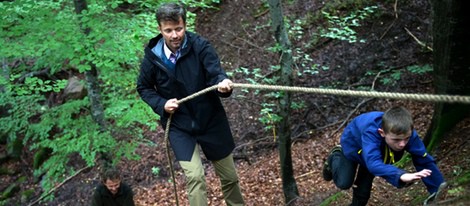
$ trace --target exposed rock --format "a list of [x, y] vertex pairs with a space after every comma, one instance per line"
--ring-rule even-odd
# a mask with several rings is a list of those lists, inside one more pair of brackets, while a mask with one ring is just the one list
[[63, 97], [65, 101], [70, 100], [77, 99], [81, 99], [83, 98], [87, 95], [87, 91], [85, 87], [78, 77], [75, 76], [68, 79], [68, 83], [64, 90]]

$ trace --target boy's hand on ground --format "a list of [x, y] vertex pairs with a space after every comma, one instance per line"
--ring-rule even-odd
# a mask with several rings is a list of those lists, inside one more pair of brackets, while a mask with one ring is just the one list
[[406, 173], [400, 176], [400, 180], [404, 182], [411, 182], [417, 180], [419, 180], [423, 178], [431, 175], [432, 171], [427, 169], [424, 169], [420, 171], [415, 173]]

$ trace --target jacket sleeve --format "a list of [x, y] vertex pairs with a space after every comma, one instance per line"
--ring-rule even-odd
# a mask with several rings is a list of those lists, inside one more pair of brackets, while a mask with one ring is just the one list
[[130, 186], [126, 185], [125, 188], [125, 198], [123, 202], [123, 206], [135, 206], [134, 199], [133, 200], [134, 194]]
[[102, 206], [103, 204], [100, 193], [99, 192], [97, 188], [96, 188], [93, 194], [91, 202], [91, 206]]
[[427, 152], [423, 142], [421, 140], [415, 131], [413, 131], [413, 134], [408, 145], [408, 152], [411, 154], [413, 163], [417, 171], [420, 171], [424, 169], [428, 169], [432, 171], [431, 175], [427, 177], [422, 179], [422, 180], [426, 187], [429, 193], [433, 193], [437, 191], [441, 183], [443, 183], [444, 179], [442, 174], [438, 168], [436, 163], [433, 157], [429, 154]]
[[[207, 86], [211, 86], [217, 84], [223, 80], [229, 78], [221, 66], [220, 60], [218, 56], [216, 51], [209, 41], [208, 41], [202, 37], [198, 37], [200, 38], [199, 44], [197, 46], [199, 49], [199, 54], [200, 60], [203, 65], [203, 67], [206, 71]], [[229, 97], [232, 92], [224, 93], [217, 92], [218, 96], [223, 97]]]
[[155, 86], [156, 84], [155, 74], [155, 70], [153, 64], [147, 59], [145, 57], [141, 64], [140, 68], [140, 72], [137, 80], [137, 84], [136, 88], [139, 94], [143, 101], [147, 103], [152, 109], [156, 113], [161, 116], [165, 114], [164, 110], [164, 106], [167, 100], [157, 93]]
[[381, 149], [380, 146], [383, 141], [380, 136], [377, 136], [377, 131], [366, 131], [362, 136], [362, 145], [363, 149], [361, 154], [368, 169], [371, 174], [384, 178], [388, 182], [399, 189], [405, 185], [400, 179], [400, 176], [406, 172], [393, 165], [383, 163], [383, 157], [381, 153]]

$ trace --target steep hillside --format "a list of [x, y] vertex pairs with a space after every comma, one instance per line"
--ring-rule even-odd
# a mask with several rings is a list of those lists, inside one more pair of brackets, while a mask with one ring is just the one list
[[[416, 40], [430, 44], [432, 40], [430, 15], [431, 9], [428, 0], [386, 1], [374, 1], [375, 5], [356, 4], [333, 0], [321, 1], [296, 0], [284, 2], [284, 13], [290, 29], [296, 65], [294, 69], [301, 74], [293, 80], [296, 86], [413, 93], [433, 93], [431, 73], [418, 73], [406, 69], [411, 66], [422, 68], [432, 64], [432, 53], [425, 47], [420, 46]], [[296, 179], [301, 197], [297, 200], [296, 205], [319, 205], [327, 199], [332, 201], [331, 205], [348, 205], [351, 198], [351, 190], [341, 191], [331, 183], [323, 180], [321, 174], [324, 159], [331, 148], [338, 143], [342, 129], [351, 118], [361, 113], [374, 110], [384, 110], [393, 105], [403, 105], [413, 113], [416, 128], [420, 135], [424, 135], [431, 120], [433, 109], [433, 103], [401, 100], [361, 98], [342, 96], [295, 93], [292, 101], [304, 103], [305, 107], [293, 110], [291, 115], [293, 140], [292, 151]], [[226, 69], [237, 83], [247, 83], [251, 79], [263, 84], [262, 79], [274, 78], [275, 74], [271, 68], [278, 64], [279, 56], [268, 49], [275, 47], [269, 24], [269, 11], [264, 1], [232, 0], [222, 2], [217, 10], [193, 10], [198, 16], [196, 31], [210, 40], [217, 50]], [[259, 121], [263, 101], [260, 97], [269, 92], [237, 89], [230, 99], [223, 99], [237, 144], [234, 153], [244, 195], [248, 206], [284, 205], [277, 147], [272, 130], [267, 130]], [[118, 165], [123, 171], [125, 181], [134, 188], [137, 205], [174, 205], [174, 194], [163, 141], [163, 132], [161, 127], [157, 133], [148, 133], [147, 138], [155, 142], [156, 146], [142, 145], [137, 152], [143, 157], [138, 161], [125, 161]], [[445, 141], [432, 153], [450, 185], [437, 201], [440, 205], [468, 205], [470, 186], [468, 178], [470, 167], [469, 154], [470, 117], [447, 135]], [[99, 182], [97, 168], [88, 168], [56, 188], [54, 201], [37, 205], [88, 205], [94, 187]], [[422, 182], [404, 189], [396, 189], [381, 179], [375, 178], [370, 205], [421, 205], [427, 194]], [[347, 16], [352, 9], [360, 9], [377, 5], [374, 13], [363, 20], [357, 19], [361, 26], [353, 27], [357, 34], [357, 39], [365, 41], [353, 43], [319, 36], [332, 25], [320, 12], [327, 11], [332, 15]], [[203, 163], [207, 168], [208, 195], [211, 206], [224, 205], [218, 180], [209, 161]], [[176, 165], [177, 186], [180, 205], [188, 205], [185, 191], [182, 170]], [[12, 164], [26, 174], [31, 173], [30, 162], [32, 157], [26, 157], [23, 162]], [[39, 188], [38, 182], [25, 182], [25, 187]], [[21, 202], [21, 197], [17, 197], [16, 205], [28, 205], [26, 201]], [[263, 78], [257, 79], [253, 69], [258, 69]], [[152, 168], [160, 168], [158, 175], [152, 174]], [[249, 68], [245, 74], [236, 68]], [[7, 183], [12, 184], [16, 179], [6, 179]], [[406, 168], [412, 170], [412, 166], [407, 164]]]

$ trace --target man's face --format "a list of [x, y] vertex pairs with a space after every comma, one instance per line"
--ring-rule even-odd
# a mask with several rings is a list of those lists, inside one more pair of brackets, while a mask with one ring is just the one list
[[119, 189], [121, 180], [120, 182], [119, 178], [118, 180], [113, 180], [107, 179], [106, 182], [103, 183], [106, 187], [113, 195], [117, 194], [117, 193]]
[[181, 17], [180, 17], [178, 22], [168, 21], [164, 21], [160, 22], [159, 29], [161, 33], [162, 34], [166, 44], [172, 52], [176, 52], [179, 49], [183, 42], [186, 29], [186, 26]]
[[382, 137], [384, 137], [386, 143], [392, 150], [396, 151], [400, 151], [404, 150], [405, 147], [409, 141], [411, 136], [412, 132], [410, 131], [405, 134], [401, 134], [399, 135], [392, 133], [391, 132], [386, 134], [382, 129], [379, 129], [379, 132]]

